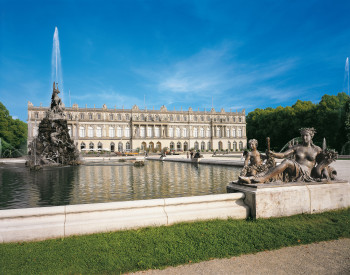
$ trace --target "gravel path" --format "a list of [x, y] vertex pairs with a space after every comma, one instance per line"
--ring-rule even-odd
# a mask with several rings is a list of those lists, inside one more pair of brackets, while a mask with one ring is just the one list
[[169, 267], [163, 270], [151, 270], [138, 272], [133, 274], [157, 275], [164, 274], [216, 274], [319, 274], [350, 274], [350, 239], [341, 239], [333, 241], [323, 242], [284, 248], [278, 250], [261, 252], [255, 254], [245, 255], [238, 257], [234, 257], [227, 259], [217, 259], [199, 263], [183, 265], [175, 267]]

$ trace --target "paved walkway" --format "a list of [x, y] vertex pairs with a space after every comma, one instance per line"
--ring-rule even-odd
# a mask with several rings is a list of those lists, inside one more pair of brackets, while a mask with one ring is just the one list
[[183, 265], [175, 267], [169, 267], [163, 270], [151, 270], [138, 272], [132, 274], [158, 275], [165, 274], [169, 275], [176, 274], [229, 274], [318, 274], [350, 274], [350, 239], [342, 239], [338, 240], [311, 244], [292, 247], [288, 247], [273, 251], [260, 252], [256, 254], [245, 255], [238, 257], [234, 257], [226, 259], [217, 259], [199, 263]]

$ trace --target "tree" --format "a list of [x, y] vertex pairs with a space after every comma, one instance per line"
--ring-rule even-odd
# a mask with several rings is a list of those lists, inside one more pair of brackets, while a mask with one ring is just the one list
[[21, 150], [23, 154], [26, 152], [27, 132], [27, 124], [18, 119], [13, 119], [6, 107], [0, 102], [0, 137], [2, 141], [2, 153], [3, 155], [11, 157], [15, 155], [18, 156], [18, 151]]

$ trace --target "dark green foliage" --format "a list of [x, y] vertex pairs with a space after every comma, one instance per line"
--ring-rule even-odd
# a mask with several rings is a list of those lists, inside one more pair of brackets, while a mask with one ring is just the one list
[[26, 152], [27, 132], [27, 124], [18, 119], [14, 119], [10, 116], [9, 112], [4, 105], [0, 101], [0, 135], [2, 147], [2, 156], [7, 157], [18, 156], [20, 150], [22, 153]]
[[350, 97], [343, 92], [336, 96], [324, 95], [319, 103], [315, 104], [309, 101], [302, 101], [298, 100], [293, 106], [282, 107], [261, 109], [256, 109], [247, 115], [247, 133], [248, 139], [254, 138], [258, 140], [259, 144], [259, 150], [266, 149], [265, 137], [270, 137], [271, 141], [271, 148], [276, 151], [280, 151], [285, 144], [292, 139], [300, 136], [299, 129], [303, 127], [314, 127], [317, 132], [314, 138], [314, 143], [318, 145], [322, 145], [323, 138], [326, 138], [327, 146], [340, 152], [343, 145], [347, 140], [345, 126], [346, 114], [345, 110], [347, 101]]
[[311, 215], [307, 214], [281, 218], [250, 220], [216, 220], [191, 223], [182, 223], [167, 227], [163, 226], [116, 232], [27, 243], [0, 244], [0, 274], [116, 274], [152, 268], [160, 268], [193, 262], [197, 262], [217, 258], [228, 257], [291, 246], [341, 238], [350, 238], [350, 209]]

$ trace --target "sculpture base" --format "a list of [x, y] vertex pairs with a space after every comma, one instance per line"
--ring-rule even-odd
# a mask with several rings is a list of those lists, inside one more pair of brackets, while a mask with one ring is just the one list
[[245, 198], [244, 202], [249, 206], [251, 218], [263, 218], [289, 216], [297, 214], [308, 213], [318, 213], [338, 209], [350, 207], [350, 182], [338, 180], [339, 181], [321, 182], [313, 182], [309, 183], [303, 182], [284, 183], [280, 182], [276, 182], [264, 184], [255, 184], [243, 185], [236, 182], [231, 182], [227, 187], [227, 193], [241, 192], [245, 193]]

